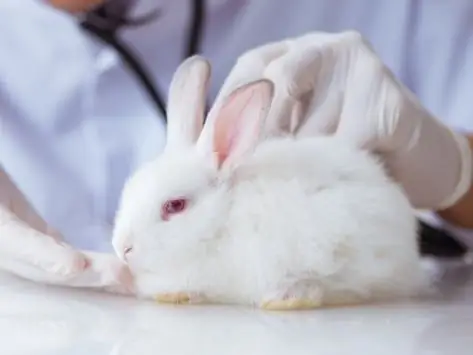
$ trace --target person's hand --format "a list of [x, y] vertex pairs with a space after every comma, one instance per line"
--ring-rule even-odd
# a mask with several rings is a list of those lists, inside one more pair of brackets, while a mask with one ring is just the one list
[[351, 31], [335, 34], [317, 32], [293, 39], [268, 44], [246, 52], [238, 60], [221, 89], [214, 106], [217, 107], [224, 97], [237, 86], [264, 77], [275, 82], [275, 95], [265, 131], [269, 134], [289, 133], [299, 136], [312, 136], [324, 134], [334, 134], [344, 137], [358, 146], [368, 149], [381, 155], [394, 178], [403, 186], [414, 207], [421, 209], [442, 209], [453, 205], [465, 194], [472, 182], [472, 155], [466, 139], [450, 130], [431, 115], [404, 86], [399, 83], [360, 34]]
[[28, 203], [22, 194], [0, 166], [0, 269], [35, 282], [56, 285], [102, 289], [110, 292], [123, 293], [132, 293], [133, 281], [126, 265], [113, 255], [77, 251], [63, 242], [58, 232], [50, 228]]
[[47, 3], [59, 9], [73, 14], [85, 12], [93, 9], [99, 6], [105, 2], [105, 0], [46, 0]]

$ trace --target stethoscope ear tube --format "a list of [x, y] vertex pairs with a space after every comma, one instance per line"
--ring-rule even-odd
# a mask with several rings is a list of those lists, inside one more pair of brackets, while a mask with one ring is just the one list
[[[145, 25], [151, 21], [155, 20], [159, 17], [160, 13], [159, 9], [144, 15], [137, 19], [129, 19], [127, 16], [130, 8], [135, 2], [130, 0], [112, 0], [106, 2], [101, 6], [85, 14], [80, 22], [81, 27], [99, 40], [115, 49], [123, 61], [146, 91], [158, 114], [167, 123], [167, 114], [165, 102], [157, 86], [152, 80], [152, 76], [142, 61], [137, 57], [132, 48], [121, 40], [117, 34], [119, 29], [124, 27]], [[183, 59], [198, 54], [202, 39], [205, 20], [205, 0], [194, 0], [192, 3], [193, 6], [192, 13], [193, 14]]]
[[134, 55], [132, 50], [113, 33], [95, 28], [90, 23], [84, 22], [81, 25], [85, 30], [92, 34], [103, 42], [112, 47], [116, 50], [122, 59], [141, 84], [147, 93], [155, 107], [160, 117], [162, 117], [165, 122], [167, 122], [167, 115], [165, 103], [157, 88], [151, 80], [151, 76], [147, 70], [145, 65]]

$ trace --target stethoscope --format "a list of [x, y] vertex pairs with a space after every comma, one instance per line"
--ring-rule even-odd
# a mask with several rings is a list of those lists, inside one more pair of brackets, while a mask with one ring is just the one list
[[[129, 0], [109, 0], [99, 7], [85, 14], [82, 18], [80, 22], [81, 27], [106, 44], [114, 48], [142, 86], [146, 91], [158, 114], [166, 122], [167, 117], [165, 101], [156, 84], [152, 82], [151, 77], [145, 65], [138, 57], [130, 46], [120, 39], [119, 30], [123, 27], [138, 26], [145, 25], [151, 21], [157, 20], [160, 14], [160, 10], [155, 10], [140, 17], [132, 19], [127, 17], [134, 2]], [[197, 54], [201, 43], [205, 18], [205, 0], [192, 0], [192, 12], [191, 25], [188, 32], [187, 41], [184, 53], [184, 58]]]
[[[155, 84], [150, 80], [151, 76], [143, 63], [134, 52], [132, 48], [121, 40], [118, 34], [120, 28], [127, 26], [137, 26], [144, 25], [158, 18], [160, 14], [159, 10], [153, 11], [139, 18], [131, 19], [127, 17], [130, 7], [134, 4], [134, 0], [108, 0], [101, 6], [83, 16], [80, 22], [81, 27], [100, 40], [115, 49], [146, 91], [158, 114], [167, 123], [166, 107], [163, 97]], [[444, 230], [432, 227], [419, 219], [419, 226], [420, 236], [419, 247], [422, 254], [447, 257], [457, 257], [467, 254], [468, 247], [457, 241], [451, 234]], [[202, 38], [205, 15], [205, 0], [192, 0], [192, 16], [184, 54], [184, 58], [197, 54], [199, 49]]]

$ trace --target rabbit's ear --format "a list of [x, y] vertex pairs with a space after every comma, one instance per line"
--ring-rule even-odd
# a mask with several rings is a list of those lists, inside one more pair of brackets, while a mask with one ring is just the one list
[[210, 63], [202, 57], [196, 55], [187, 59], [179, 66], [174, 75], [169, 89], [168, 106], [168, 115], [167, 136], [166, 149], [172, 149], [185, 147], [193, 145], [196, 141], [202, 129], [204, 115], [207, 90], [211, 70]]
[[235, 161], [252, 151], [257, 144], [260, 137], [260, 133], [264, 126], [265, 119], [268, 113], [273, 95], [273, 84], [269, 80], [263, 79], [242, 86], [231, 93], [215, 111], [211, 113], [213, 116], [211, 130], [201, 137], [204, 141], [199, 141], [199, 147], [205, 150], [213, 155], [219, 168], [224, 164], [230, 163]]

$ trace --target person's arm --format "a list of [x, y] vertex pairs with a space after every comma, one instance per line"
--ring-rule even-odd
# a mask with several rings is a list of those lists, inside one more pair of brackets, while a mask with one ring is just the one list
[[[473, 229], [473, 183], [469, 191], [456, 204], [451, 207], [441, 211], [438, 211], [437, 214], [443, 219], [448, 222], [461, 228]], [[468, 137], [472, 151], [473, 151], [473, 135], [468, 136]]]
[[90, 10], [102, 4], [105, 0], [48, 0], [47, 2], [51, 5], [57, 8], [70, 13], [76, 13], [85, 12]]
[[50, 283], [58, 283], [65, 282], [84, 271], [87, 265], [87, 260], [81, 253], [65, 246], [61, 241], [57, 232], [52, 230], [33, 208], [0, 165], [0, 269], [6, 270], [24, 278], [39, 282]]

